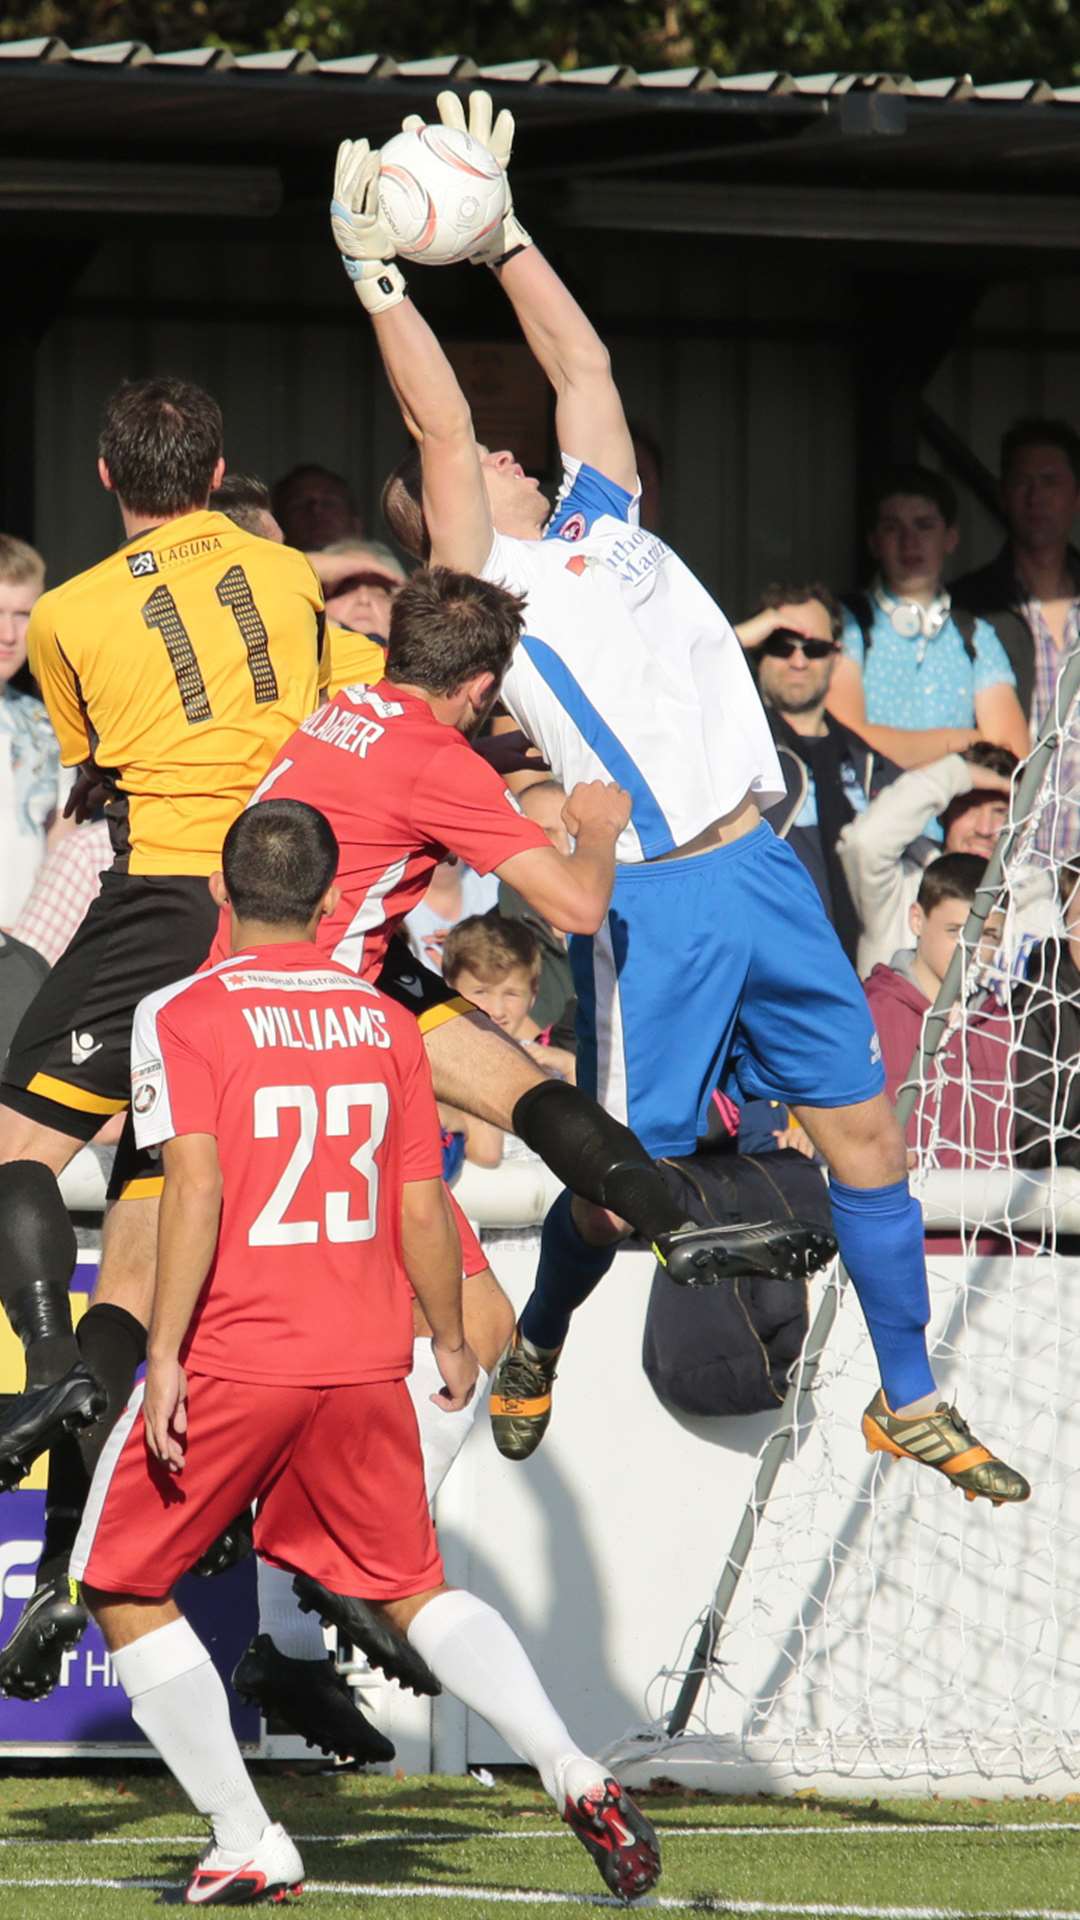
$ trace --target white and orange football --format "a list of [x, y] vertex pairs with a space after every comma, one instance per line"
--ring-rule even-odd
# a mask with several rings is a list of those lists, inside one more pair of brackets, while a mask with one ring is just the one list
[[394, 237], [398, 256], [418, 264], [447, 265], [467, 259], [503, 219], [509, 202], [506, 173], [486, 147], [465, 132], [436, 123], [394, 136], [381, 150], [378, 195], [379, 211]]

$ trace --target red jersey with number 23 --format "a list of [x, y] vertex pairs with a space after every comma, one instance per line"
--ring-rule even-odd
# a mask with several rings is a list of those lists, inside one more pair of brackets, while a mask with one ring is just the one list
[[215, 1136], [222, 1175], [222, 1211], [215, 1257], [192, 1318], [180, 1359], [194, 1372], [240, 1381], [325, 1386], [405, 1378], [413, 1360], [412, 1314], [401, 1250], [402, 1189], [407, 1182], [441, 1177], [441, 1143], [431, 1079], [418, 1027], [412, 1016], [304, 941], [249, 950], [143, 1000], [136, 1011], [132, 1045], [132, 1112], [137, 1141], [142, 1148], [192, 1133]]
[[[326, 815], [339, 842], [341, 899], [335, 913], [320, 920], [318, 949], [368, 981], [377, 978], [393, 930], [424, 895], [435, 866], [451, 852], [483, 876], [517, 854], [550, 844], [542, 828], [522, 815], [497, 774], [455, 728], [440, 723], [425, 702], [384, 681], [374, 687], [345, 689], [306, 721], [283, 746], [252, 800], [287, 798], [306, 802]], [[224, 917], [211, 956], [216, 962], [228, 949]]]

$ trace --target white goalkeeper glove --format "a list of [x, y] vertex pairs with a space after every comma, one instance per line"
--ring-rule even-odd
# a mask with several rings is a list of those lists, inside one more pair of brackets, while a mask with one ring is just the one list
[[[514, 117], [507, 109], [502, 109], [493, 123], [492, 97], [484, 90], [475, 90], [468, 96], [468, 120], [460, 97], [448, 89], [437, 96], [437, 108], [442, 125], [467, 133], [490, 152], [504, 172], [508, 171], [515, 129]], [[507, 179], [507, 210], [502, 220], [470, 257], [471, 264], [501, 265], [507, 257], [523, 250], [533, 244], [530, 236], [515, 217], [509, 183]], [[403, 131], [417, 131], [425, 124], [418, 115], [406, 117], [403, 123]]]
[[358, 141], [345, 140], [339, 145], [330, 210], [332, 234], [360, 302], [373, 315], [392, 307], [405, 298], [406, 282], [393, 260], [395, 249], [393, 238], [378, 209], [379, 152], [372, 152], [366, 139]]

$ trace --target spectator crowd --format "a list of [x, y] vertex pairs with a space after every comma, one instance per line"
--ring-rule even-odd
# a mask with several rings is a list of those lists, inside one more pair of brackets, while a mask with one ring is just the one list
[[[1049, 784], [1003, 893], [966, 960], [963, 987], [943, 1043], [921, 1075], [907, 1137], [914, 1165], [1080, 1165], [1080, 722], [1059, 710], [1061, 672], [1080, 644], [1080, 555], [1069, 541], [1080, 500], [1080, 437], [1064, 420], [1024, 419], [1008, 429], [1001, 447], [1000, 496], [1007, 537], [996, 556], [954, 578], [959, 540], [957, 495], [941, 473], [912, 464], [884, 473], [866, 504], [867, 582], [842, 594], [818, 581], [771, 584], [736, 630], [755, 671], [786, 784], [767, 817], [805, 866], [869, 998], [893, 1099], [909, 1083], [927, 1021], [998, 840], [1010, 821], [1018, 769], [1048, 722], [1063, 723]], [[79, 927], [112, 856], [102, 791], [61, 768], [58, 745], [25, 660], [28, 615], [45, 582], [45, 561], [27, 542], [0, 534], [0, 794], [6, 853], [0, 872], [0, 1046], [6, 1047], [20, 1012]], [[574, 1002], [566, 939], [509, 890], [447, 861], [408, 923], [414, 954], [530, 1049], [551, 1073], [574, 1078]], [[341, 662], [336, 685], [352, 677], [348, 635], [382, 640], [406, 571], [390, 547], [367, 535], [348, 481], [318, 464], [297, 465], [270, 490], [257, 481], [229, 474], [210, 505], [261, 536], [303, 549], [318, 575]], [[783, 1109], [758, 1101], [740, 1111], [718, 1088], [713, 1132], [724, 1149], [809, 1156], [809, 1144]], [[489, 1167], [517, 1150], [494, 1129], [447, 1108], [443, 1124], [463, 1137], [466, 1156]], [[643, 441], [651, 513], [660, 514], [658, 455]], [[546, 780], [520, 756], [510, 786]], [[562, 834], [559, 793], [552, 789], [551, 835]]]

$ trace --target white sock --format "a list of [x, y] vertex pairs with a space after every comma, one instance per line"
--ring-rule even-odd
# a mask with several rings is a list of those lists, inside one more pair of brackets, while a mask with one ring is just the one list
[[413, 1369], [406, 1382], [413, 1403], [418, 1423], [424, 1465], [426, 1493], [430, 1505], [471, 1430], [478, 1409], [484, 1402], [488, 1377], [487, 1372], [480, 1371], [473, 1396], [467, 1407], [457, 1413], [446, 1413], [432, 1404], [430, 1396], [443, 1386], [442, 1378], [434, 1359], [431, 1340], [418, 1338], [414, 1343]]
[[548, 1698], [525, 1651], [510, 1627], [497, 1611], [470, 1592], [455, 1590], [440, 1594], [418, 1613], [408, 1628], [408, 1638], [446, 1688], [472, 1710], [482, 1715], [507, 1744], [540, 1773], [544, 1786], [562, 1813], [566, 1792], [572, 1789], [574, 1798], [603, 1779], [603, 1769], [579, 1749]]
[[211, 1819], [216, 1842], [238, 1852], [254, 1847], [270, 1821], [247, 1773], [230, 1722], [226, 1691], [207, 1651], [187, 1621], [182, 1618], [154, 1630], [112, 1655], [114, 1670], [130, 1701], [133, 1720], [150, 1740], [198, 1811]]
[[259, 1631], [269, 1635], [278, 1651], [290, 1658], [311, 1661], [326, 1660], [327, 1649], [320, 1620], [316, 1612], [302, 1612], [293, 1587], [293, 1573], [257, 1558], [257, 1588]]

